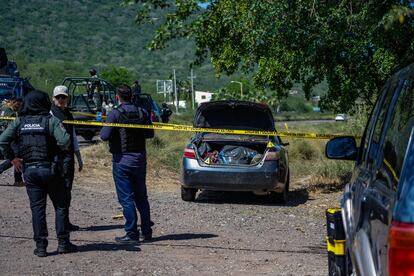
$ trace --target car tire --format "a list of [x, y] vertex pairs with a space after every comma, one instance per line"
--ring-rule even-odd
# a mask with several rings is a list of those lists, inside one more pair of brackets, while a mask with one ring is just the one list
[[289, 189], [290, 179], [290, 172], [288, 172], [284, 191], [280, 193], [272, 192], [274, 201], [277, 203], [281, 204], [285, 204], [288, 200]]
[[194, 201], [196, 196], [197, 189], [181, 187], [181, 197], [183, 201]]

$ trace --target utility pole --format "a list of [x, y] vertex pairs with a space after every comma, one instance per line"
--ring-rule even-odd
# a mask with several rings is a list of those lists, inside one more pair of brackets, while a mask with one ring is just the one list
[[193, 75], [193, 69], [191, 69], [191, 76], [189, 77], [191, 80], [191, 84], [192, 100], [192, 108], [194, 111], [195, 107], [195, 98], [194, 83], [194, 79], [197, 77]]
[[178, 104], [179, 106], [177, 94], [176, 81], [176, 72], [174, 68], [173, 72], [174, 84], [175, 104], [176, 102], [175, 106], [176, 104], [176, 113], [178, 113]]

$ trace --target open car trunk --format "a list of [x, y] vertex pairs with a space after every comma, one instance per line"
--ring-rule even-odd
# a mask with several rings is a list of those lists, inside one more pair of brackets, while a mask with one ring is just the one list
[[204, 133], [195, 137], [192, 142], [193, 145], [196, 150], [197, 159], [207, 165], [235, 165], [254, 166], [261, 162], [264, 157], [269, 141], [268, 137], [232, 135], [232, 138], [228, 135], [209, 133]]
[[[198, 133], [193, 139], [193, 145], [197, 152], [197, 156], [198, 160], [211, 165], [256, 165], [263, 159], [270, 138], [266, 136], [242, 135], [236, 135], [212, 133]], [[239, 129], [244, 130], [275, 131], [274, 120], [268, 105], [242, 101], [229, 101], [220, 101], [204, 103], [197, 110], [193, 123], [194, 127], [209, 128]]]

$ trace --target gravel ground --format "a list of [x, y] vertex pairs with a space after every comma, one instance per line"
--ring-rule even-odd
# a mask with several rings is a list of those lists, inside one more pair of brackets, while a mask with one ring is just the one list
[[338, 206], [340, 192], [323, 193], [319, 192], [308, 192], [306, 183], [297, 182], [292, 184], [289, 202], [285, 205], [274, 205], [266, 197], [240, 193], [201, 192], [195, 202], [191, 203], [180, 201], [178, 175], [165, 169], [149, 168], [148, 183], [153, 220], [156, 224], [154, 228], [154, 240], [149, 243], [141, 243], [137, 246], [116, 244], [113, 237], [123, 235], [123, 220], [113, 220], [112, 216], [121, 213], [110, 179], [105, 181], [77, 178], [74, 186], [71, 213], [72, 222], [81, 226], [83, 231], [73, 232], [71, 236], [72, 241], [79, 246], [80, 252], [61, 255], [56, 253], [57, 243], [54, 230], [54, 210], [48, 201], [49, 257], [39, 258], [33, 255], [34, 243], [32, 239], [31, 214], [25, 188], [12, 186], [12, 175], [9, 171], [0, 176], [0, 275], [200, 275], [327, 275], [327, 256], [324, 242], [326, 229], [324, 211], [328, 207]]

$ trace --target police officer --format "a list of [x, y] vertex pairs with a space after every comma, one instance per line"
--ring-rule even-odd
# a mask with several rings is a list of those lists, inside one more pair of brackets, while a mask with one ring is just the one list
[[[59, 154], [59, 158], [63, 161], [63, 174], [66, 191], [68, 207], [67, 209], [68, 213], [71, 201], [71, 193], [74, 177], [75, 166], [75, 162], [74, 157], [77, 157], [78, 164], [78, 168], [79, 172], [83, 170], [83, 163], [77, 138], [74, 125], [68, 124], [63, 124], [66, 130], [70, 136], [70, 145], [69, 150], [63, 151]], [[56, 117], [62, 122], [65, 120], [74, 120], [74, 119], [69, 109], [66, 107], [68, 99], [68, 88], [63, 85], [59, 85], [54, 88], [53, 93], [53, 103], [51, 109], [51, 114]], [[76, 231], [80, 229], [79, 226], [72, 224], [69, 219], [69, 213], [67, 216], [67, 226], [69, 231]]]
[[[113, 165], [113, 175], [118, 199], [123, 209], [123, 214], [125, 218], [125, 229], [126, 235], [121, 237], [116, 237], [115, 240], [120, 243], [135, 243], [139, 241], [139, 231], [137, 228], [137, 217], [136, 208], [139, 211], [141, 220], [141, 229], [144, 242], [152, 239], [152, 223], [150, 217], [150, 208], [147, 195], [146, 183], [146, 150], [145, 139], [154, 137], [154, 131], [150, 130], [134, 128], [119, 128], [104, 126], [101, 130], [100, 136], [102, 140], [109, 141], [110, 152], [114, 155], [112, 159]], [[119, 107], [111, 112], [108, 116], [106, 122], [111, 123], [146, 124], [151, 124], [150, 119], [147, 113], [144, 109], [137, 107], [131, 103], [132, 94], [131, 89], [128, 85], [122, 85], [117, 88], [116, 98], [119, 103]]]
[[[9, 100], [5, 102], [4, 103], [2, 107], [0, 112], [0, 116], [15, 117], [17, 117], [18, 114], [17, 114], [21, 106], [22, 102], [22, 98], [18, 97], [14, 97]], [[23, 181], [21, 172], [16, 172], [18, 171], [14, 170], [14, 186], [24, 186], [24, 182]], [[0, 174], [12, 167], [10, 160], [5, 160], [4, 162], [0, 164]], [[12, 145], [13, 150], [17, 151], [17, 146], [14, 142]], [[5, 125], [7, 125], [11, 122], [5, 120]]]
[[[63, 180], [57, 172], [53, 159], [57, 152], [57, 147], [63, 150], [68, 148], [70, 144], [70, 137], [61, 123], [58, 119], [53, 117], [49, 114], [51, 105], [50, 99], [46, 93], [35, 90], [28, 93], [24, 100], [20, 115], [9, 126], [0, 136], [0, 148], [4, 156], [11, 161], [15, 168], [23, 173], [32, 213], [32, 222], [36, 247], [34, 254], [40, 257], [44, 257], [48, 255], [46, 250], [48, 243], [47, 238], [48, 234], [46, 222], [46, 206], [47, 196], [48, 194], [55, 208], [55, 221], [58, 244], [57, 253], [67, 253], [77, 251], [77, 247], [70, 242], [69, 233], [66, 228], [65, 223], [67, 214]], [[18, 142], [18, 151], [16, 156], [10, 145], [13, 142]]]
[[166, 103], [162, 103], [161, 116], [162, 121], [163, 123], [167, 123], [169, 122], [169, 118], [172, 114], [172, 110], [168, 107]]

